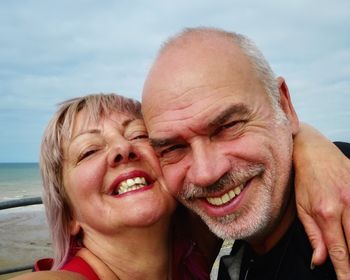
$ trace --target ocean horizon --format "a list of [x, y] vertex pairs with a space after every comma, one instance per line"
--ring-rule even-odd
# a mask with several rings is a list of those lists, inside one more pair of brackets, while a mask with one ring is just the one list
[[42, 186], [38, 162], [2, 162], [0, 165], [0, 201], [16, 199], [30, 197], [41, 196]]
[[[25, 265], [32, 265], [36, 260], [41, 258], [52, 257], [52, 253], [50, 236], [43, 205], [32, 205], [28, 206], [0, 210], [0, 229], [1, 233], [0, 246], [0, 270], [12, 268]], [[41, 196], [42, 186], [38, 162], [0, 162], [0, 202], [24, 198]], [[0, 276], [0, 279], [7, 279], [15, 275], [10, 274]]]

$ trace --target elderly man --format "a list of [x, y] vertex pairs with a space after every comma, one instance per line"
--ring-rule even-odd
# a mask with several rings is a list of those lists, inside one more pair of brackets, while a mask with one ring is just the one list
[[[293, 189], [292, 159], [293, 147], [293, 137], [299, 130], [299, 122], [291, 101], [285, 79], [275, 78], [267, 62], [251, 41], [243, 36], [218, 30], [201, 28], [188, 30], [173, 39], [163, 47], [146, 81], [143, 96], [143, 111], [151, 142], [159, 157], [168, 188], [184, 204], [198, 214], [215, 234], [222, 238], [245, 240], [236, 244], [231, 256], [224, 259], [219, 279], [304, 279], [335, 279], [335, 273], [329, 261], [314, 269], [310, 269], [312, 250], [305, 233], [297, 217]], [[350, 275], [339, 271], [339, 279], [349, 279]]]

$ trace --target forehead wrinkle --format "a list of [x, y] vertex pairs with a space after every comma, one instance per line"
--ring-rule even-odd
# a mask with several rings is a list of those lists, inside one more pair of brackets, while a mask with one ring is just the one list
[[[173, 106], [172, 110], [178, 111], [186, 108], [192, 105], [192, 102], [187, 101], [192, 98], [188, 96], [192, 95], [192, 91], [207, 87], [207, 85], [192, 87], [183, 90], [181, 85], [174, 87], [170, 90], [166, 88], [154, 90], [151, 93], [151, 100], [147, 99], [145, 103], [148, 104], [143, 106], [143, 108], [149, 107], [145, 114], [147, 114], [147, 111], [151, 110], [151, 107], [158, 107], [158, 109], [169, 109], [169, 105]], [[157, 102], [153, 102], [152, 103], [153, 99], [157, 99]], [[152, 106], [147, 106], [149, 104]]]
[[[200, 119], [203, 121], [198, 122], [198, 126], [196, 129], [192, 127], [193, 132], [198, 129], [197, 133], [211, 125], [214, 125], [215, 122], [220, 122], [220, 120], [210, 120], [210, 117], [214, 114], [209, 111], [217, 103], [221, 103], [223, 98], [229, 98], [235, 95], [234, 89], [227, 92], [232, 92], [221, 97], [216, 99], [205, 106], [200, 106], [197, 109], [195, 104], [204, 102], [208, 98], [212, 98], [213, 92], [232, 87], [233, 84], [229, 84], [224, 86], [219, 86], [211, 88], [202, 94], [202, 98], [200, 99], [196, 96], [193, 98], [189, 97], [179, 102], [179, 98], [183, 98], [184, 94], [176, 96], [177, 100], [175, 104], [168, 100], [164, 106], [160, 106], [153, 112], [157, 112], [151, 116], [148, 115], [148, 123], [157, 123], [157, 126], [165, 124], [167, 126], [162, 128], [163, 132], [171, 132], [173, 127], [169, 126], [169, 122], [187, 122], [193, 119]], [[235, 113], [248, 113], [248, 109], [242, 104], [233, 104], [231, 110], [233, 112], [226, 112], [221, 114]], [[186, 95], [189, 96], [191, 90], [206, 88], [207, 86], [200, 86], [186, 91]], [[192, 106], [197, 110], [194, 113]], [[209, 120], [205, 123], [204, 123], [205, 119]], [[153, 129], [151, 127], [151, 135]], [[223, 116], [219, 117], [223, 119]], [[189, 101], [193, 100], [193, 102]]]
[[[206, 98], [210, 96], [217, 91], [232, 87], [232, 95], [234, 95], [234, 89], [237, 85], [234, 83], [229, 83], [229, 84], [214, 86], [209, 84], [205, 85], [198, 86], [194, 86], [185, 90], [183, 90], [179, 93], [176, 93], [176, 90], [172, 90], [162, 89], [157, 91], [161, 94], [157, 94], [158, 97], [164, 96], [161, 103], [159, 98], [157, 102], [148, 102], [154, 105], [156, 107], [158, 107], [158, 110], [165, 110], [164, 112], [169, 111], [170, 105], [173, 112], [180, 111], [192, 106], [193, 104]], [[198, 99], [198, 95], [202, 95], [202, 99]], [[180, 86], [176, 87], [180, 89]], [[145, 111], [145, 116], [147, 113]], [[194, 115], [192, 113], [191, 117]], [[195, 93], [192, 91], [196, 91]]]
[[[202, 119], [203, 121], [198, 123], [197, 127], [186, 127], [185, 130], [191, 133], [189, 135], [197, 135], [206, 134], [207, 130], [220, 124], [224, 122], [234, 115], [239, 114], [248, 114], [249, 111], [245, 105], [240, 103], [241, 104], [234, 104], [220, 112], [218, 116], [214, 116], [214, 119], [205, 122], [206, 117], [190, 114], [182, 117], [183, 118], [172, 119], [172, 121], [177, 121], [186, 122], [191, 119], [198, 118]], [[182, 136], [178, 134], [174, 134], [174, 136], [170, 135], [163, 138], [161, 137], [150, 137], [150, 142], [151, 146], [155, 148], [159, 148], [171, 145], [181, 140]], [[171, 126], [169, 126], [168, 120], [160, 120], [159, 123], [167, 123], [167, 129], [161, 131], [166, 132], [168, 131], [172, 133], [173, 131]], [[210, 106], [206, 107], [204, 111], [201, 111], [201, 113], [205, 113], [205, 112], [210, 110]], [[172, 116], [174, 113], [172, 110]], [[180, 108], [176, 110], [181, 110]]]

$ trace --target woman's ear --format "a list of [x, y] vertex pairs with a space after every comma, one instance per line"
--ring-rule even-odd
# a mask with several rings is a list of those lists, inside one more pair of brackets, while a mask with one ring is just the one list
[[74, 219], [74, 218], [70, 221], [69, 226], [70, 230], [70, 234], [73, 236], [77, 235], [79, 233], [81, 228], [79, 222]]

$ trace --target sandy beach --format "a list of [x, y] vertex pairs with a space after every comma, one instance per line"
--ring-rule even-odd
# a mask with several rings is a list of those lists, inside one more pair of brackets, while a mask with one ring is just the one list
[[[33, 264], [36, 259], [46, 257], [52, 256], [51, 244], [49, 236], [49, 233], [44, 212], [42, 205], [34, 205], [36, 206], [13, 208], [14, 209], [2, 210], [0, 214], [0, 270], [12, 267]], [[1, 275], [0, 279], [7, 279], [15, 276], [15, 274]]]

